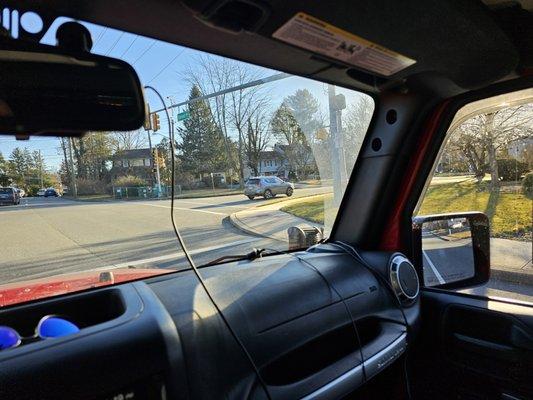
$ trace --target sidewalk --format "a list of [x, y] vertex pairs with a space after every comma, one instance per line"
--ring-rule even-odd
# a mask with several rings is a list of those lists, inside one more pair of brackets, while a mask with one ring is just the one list
[[301, 201], [303, 198], [294, 198], [296, 199], [287, 200], [263, 206], [258, 206], [251, 209], [234, 213], [229, 216], [229, 220], [236, 228], [249, 234], [273, 239], [284, 242], [288, 241], [287, 229], [293, 226], [304, 227], [311, 227], [315, 226], [321, 228], [323, 224], [313, 224], [306, 220], [284, 212], [279, 209], [294, 202]]
[[[278, 202], [264, 206], [258, 206], [247, 210], [234, 213], [229, 216], [230, 223], [240, 230], [252, 235], [274, 239], [286, 243], [288, 240], [287, 229], [293, 226], [304, 227], [316, 226], [322, 228], [323, 224], [316, 224], [280, 210], [281, 208], [298, 201], [302, 201], [302, 197]], [[491, 238], [491, 279], [505, 281], [511, 283], [533, 286], [533, 267], [531, 261], [532, 244], [528, 242], [521, 242], [505, 239]]]

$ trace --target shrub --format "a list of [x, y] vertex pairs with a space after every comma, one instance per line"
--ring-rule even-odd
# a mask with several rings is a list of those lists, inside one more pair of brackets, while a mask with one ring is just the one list
[[139, 177], [131, 175], [128, 175], [117, 178], [114, 182], [114, 186], [127, 187], [135, 187], [146, 186], [147, 182], [143, 179]]
[[533, 172], [531, 172], [527, 174], [526, 173], [525, 177], [522, 182], [522, 186], [524, 195], [529, 198], [533, 200]]
[[26, 192], [26, 196], [30, 197], [34, 197], [36, 196], [38, 191], [41, 188], [39, 187], [41, 186], [32, 184], [33, 185], [28, 186]]
[[520, 180], [521, 176], [528, 171], [528, 164], [514, 159], [497, 159], [498, 168], [498, 172], [500, 180], [505, 181], [513, 181]]
[[104, 182], [97, 180], [79, 178], [76, 183], [77, 183], [77, 193], [80, 195], [87, 195], [104, 194], [106, 191], [106, 186]]

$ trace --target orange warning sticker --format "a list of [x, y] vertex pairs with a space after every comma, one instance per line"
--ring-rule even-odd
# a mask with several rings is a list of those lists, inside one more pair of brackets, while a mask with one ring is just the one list
[[273, 37], [282, 41], [364, 69], [385, 76], [389, 76], [417, 62], [407, 57], [345, 31], [318, 19], [304, 13], [300, 12], [273, 33]]

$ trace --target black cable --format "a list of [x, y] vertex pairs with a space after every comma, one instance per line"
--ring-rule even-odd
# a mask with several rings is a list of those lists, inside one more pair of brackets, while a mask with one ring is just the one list
[[[409, 345], [410, 327], [402, 304], [391, 285], [390, 282], [377, 271], [372, 268], [353, 246], [344, 242], [339, 241], [335, 242], [329, 242], [329, 244], [342, 249], [363, 265], [387, 288], [394, 299], [395, 299], [404, 321], [406, 330], [406, 348]], [[409, 377], [407, 369], [407, 349], [406, 351], [403, 366], [406, 383], [406, 388], [408, 399], [412, 399], [411, 394]]]
[[183, 239], [177, 227], [174, 215], [175, 168], [175, 147], [174, 138], [170, 123], [170, 118], [166, 104], [163, 98], [160, 94], [154, 87], [146, 85], [144, 89], [150, 89], [156, 93], [163, 105], [168, 120], [169, 128], [169, 132], [171, 132], [172, 138], [170, 146], [172, 151], [171, 164], [172, 172], [171, 176], [172, 180], [171, 189], [171, 220], [174, 232], [182, 249], [184, 254], [199, 282], [221, 318], [235, 340], [241, 348], [253, 369], [260, 383], [264, 388], [266, 395], [269, 400], [272, 400], [266, 384], [260, 374], [259, 370], [250, 354], [231, 326], [213, 297], [210, 293], [205, 282], [201, 276], [186, 247]]

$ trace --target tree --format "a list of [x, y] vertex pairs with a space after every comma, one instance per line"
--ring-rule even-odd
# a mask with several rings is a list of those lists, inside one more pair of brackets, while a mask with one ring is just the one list
[[364, 95], [359, 96], [358, 100], [348, 105], [345, 111], [343, 111], [342, 126], [342, 131], [344, 143], [345, 153], [346, 170], [350, 172], [353, 168], [369, 126], [374, 110], [374, 104], [372, 99], [369, 96]]
[[313, 154], [310, 146], [301, 128], [288, 105], [284, 101], [275, 112], [270, 122], [272, 133], [283, 147], [285, 155], [293, 172], [297, 173], [306, 171], [314, 162]]
[[24, 186], [26, 183], [26, 179], [30, 172], [31, 159], [31, 155], [28, 149], [22, 149], [18, 147], [14, 148], [10, 155], [8, 163], [8, 171], [13, 183], [19, 186]]
[[72, 145], [74, 156], [75, 165], [77, 170], [77, 177], [80, 178], [95, 180], [108, 180], [108, 163], [112, 157], [114, 144], [113, 137], [106, 133], [102, 132], [91, 132], [83, 137], [72, 140]]
[[[224, 139], [224, 147], [226, 155], [226, 173], [230, 168], [238, 171], [239, 181], [242, 186], [244, 180], [244, 167], [247, 162], [247, 139], [248, 119], [254, 119], [254, 115], [265, 109], [268, 105], [268, 97], [259, 86], [251, 88], [241, 89], [217, 96], [209, 101], [211, 111]], [[216, 56], [200, 56], [196, 60], [193, 68], [189, 68], [183, 76], [193, 85], [198, 86], [203, 93], [212, 93], [233, 87], [236, 87], [260, 78], [263, 73], [261, 69], [232, 60], [226, 59]], [[232, 150], [232, 141], [237, 143], [238, 151]]]
[[57, 184], [57, 177], [48, 171], [42, 155], [37, 151], [32, 152], [27, 148], [23, 148], [16, 147], [11, 153], [8, 161], [4, 162], [5, 176], [4, 180], [19, 187], [27, 188], [31, 186], [46, 187], [52, 186]]
[[[181, 153], [181, 159], [183, 170], [199, 174], [217, 172], [223, 170], [226, 164], [226, 158], [223, 151], [224, 143], [220, 130], [213, 119], [211, 111], [207, 102], [202, 100], [189, 103], [189, 109], [190, 117], [184, 123], [184, 129], [178, 129], [179, 136], [181, 137], [181, 142], [179, 146]], [[192, 100], [201, 96], [202, 94], [198, 86], [192, 86], [188, 100]]]
[[491, 188], [496, 191], [499, 187], [499, 176], [497, 159], [500, 152], [507, 152], [507, 146], [514, 141], [527, 138], [533, 136], [533, 103], [511, 107], [503, 108], [493, 112], [477, 115], [464, 122], [455, 129], [450, 136], [449, 145], [461, 151], [469, 162], [471, 168], [480, 181], [486, 172], [491, 172]]
[[285, 104], [291, 111], [295, 119], [303, 132], [310, 142], [313, 141], [318, 130], [324, 126], [324, 117], [320, 113], [318, 100], [306, 89], [299, 89], [294, 94], [287, 96], [284, 100]]
[[6, 186], [10, 184], [9, 174], [8, 167], [8, 163], [5, 159], [2, 153], [0, 151], [0, 186]]
[[253, 175], [259, 175], [258, 167], [261, 161], [261, 153], [266, 149], [269, 144], [270, 138], [270, 134], [268, 130], [268, 121], [263, 113], [258, 112], [248, 119], [247, 127], [247, 131], [245, 143], [246, 158], [246, 162], [249, 168], [253, 171]]
[[112, 139], [113, 149], [115, 153], [119, 151], [135, 149], [146, 148], [148, 144], [147, 136], [147, 132], [143, 128], [133, 131], [126, 131], [114, 132], [112, 135]]

